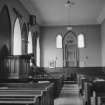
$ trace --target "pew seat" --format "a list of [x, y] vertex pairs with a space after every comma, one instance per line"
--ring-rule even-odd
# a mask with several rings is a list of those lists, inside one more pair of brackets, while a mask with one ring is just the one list
[[93, 88], [96, 93], [96, 95], [99, 95], [104, 94], [105, 96], [105, 81], [98, 81], [93, 83]]
[[59, 94], [63, 85], [63, 80], [64, 80], [63, 76], [59, 75], [61, 76], [56, 75], [58, 76], [49, 77], [47, 76], [48, 77], [41, 76], [43, 77], [40, 76], [34, 77], [33, 80], [34, 81], [38, 83], [39, 81], [43, 83], [46, 82], [44, 83], [48, 83], [49, 82], [54, 84], [54, 88], [53, 89], [54, 93], [53, 94], [54, 98], [58, 97]]
[[12, 104], [27, 104], [42, 105], [54, 105], [54, 102], [52, 94], [53, 94], [53, 83], [38, 83], [31, 82], [27, 83], [0, 83], [0, 103], [5, 104], [9, 103]]

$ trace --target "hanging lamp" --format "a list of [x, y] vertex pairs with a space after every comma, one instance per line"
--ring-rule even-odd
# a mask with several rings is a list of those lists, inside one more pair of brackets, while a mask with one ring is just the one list
[[75, 4], [75, 3], [70, 0], [67, 0], [66, 4], [65, 2], [65, 8], [67, 8], [67, 18], [68, 22], [67, 29], [68, 31], [72, 30], [72, 28], [70, 24], [70, 14], [71, 6]]

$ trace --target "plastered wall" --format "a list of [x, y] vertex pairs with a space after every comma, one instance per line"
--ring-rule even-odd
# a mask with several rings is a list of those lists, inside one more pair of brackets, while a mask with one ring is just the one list
[[[81, 49], [79, 49], [79, 60], [80, 66], [89, 67], [96, 67], [101, 66], [101, 39], [100, 35], [101, 33], [100, 28], [101, 30], [100, 25], [85, 25], [81, 26], [75, 26], [71, 27], [74, 28], [71, 30], [75, 32], [77, 36], [81, 33], [84, 34], [85, 38], [86, 47]], [[48, 27], [41, 27], [41, 66], [44, 67], [49, 67], [49, 63], [52, 59], [53, 60], [56, 62], [56, 67], [62, 67], [63, 65], [63, 50], [61, 49], [57, 49], [56, 46], [56, 36], [57, 34], [61, 34], [63, 37], [67, 31], [67, 30], [66, 26], [56, 26], [50, 27], [50, 26]]]

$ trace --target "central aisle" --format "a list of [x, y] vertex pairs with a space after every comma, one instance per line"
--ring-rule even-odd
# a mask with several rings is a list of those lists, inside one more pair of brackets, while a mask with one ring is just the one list
[[82, 99], [79, 95], [79, 91], [78, 84], [73, 84], [65, 83], [58, 98], [57, 97], [54, 101], [54, 105], [83, 105], [82, 100]]

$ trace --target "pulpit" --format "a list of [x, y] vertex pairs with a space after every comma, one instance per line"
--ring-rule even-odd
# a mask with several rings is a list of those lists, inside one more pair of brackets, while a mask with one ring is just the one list
[[3, 79], [17, 79], [28, 78], [28, 74], [30, 69], [30, 65], [29, 60], [30, 60], [30, 56], [26, 55], [20, 55], [22, 56], [18, 55], [14, 55], [16, 56], [10, 55], [12, 56], [8, 56], [3, 59], [2, 64], [1, 66], [0, 64], [0, 69], [1, 67], [0, 72], [0, 78]]

